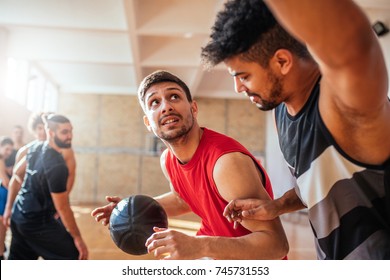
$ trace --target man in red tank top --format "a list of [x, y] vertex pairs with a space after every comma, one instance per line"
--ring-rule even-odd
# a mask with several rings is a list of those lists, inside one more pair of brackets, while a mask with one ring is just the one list
[[[146, 77], [139, 87], [138, 97], [145, 114], [144, 121], [147, 128], [163, 141], [167, 148], [161, 155], [161, 168], [170, 184], [171, 191], [155, 198], [163, 207], [169, 217], [178, 216], [192, 211], [202, 219], [201, 227], [196, 236], [190, 236], [172, 229], [155, 228], [155, 232], [146, 243], [149, 252], [159, 259], [197, 259], [207, 257], [215, 259], [283, 259], [288, 251], [288, 242], [279, 218], [267, 221], [246, 220], [233, 225], [223, 216], [223, 212], [229, 201], [240, 198], [272, 199], [272, 187], [265, 171], [249, 151], [232, 138], [199, 126], [197, 119], [198, 110], [197, 103], [193, 100], [187, 85], [176, 76], [166, 71], [157, 71]], [[108, 197], [109, 204], [94, 210], [91, 214], [106, 225], [113, 209], [121, 199], [117, 197]]]

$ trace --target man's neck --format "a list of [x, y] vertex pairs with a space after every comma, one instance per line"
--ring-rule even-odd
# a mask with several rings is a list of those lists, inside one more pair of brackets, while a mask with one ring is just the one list
[[50, 147], [59, 153], [61, 153], [61, 148], [60, 148], [55, 144], [54, 139], [50, 139], [46, 141]]
[[196, 151], [198, 147], [203, 134], [203, 128], [202, 130], [196, 122], [192, 129], [184, 136], [177, 140], [173, 142], [168, 143], [167, 141], [164, 141], [166, 145], [172, 152], [179, 161], [180, 163], [185, 164], [189, 162], [192, 158]]
[[292, 77], [291, 81], [293, 81], [286, 90], [290, 93], [284, 102], [286, 106], [287, 110], [290, 115], [295, 116], [303, 108], [310, 96], [312, 91], [318, 80], [321, 75], [317, 64], [310, 62], [301, 62], [296, 71], [293, 75], [296, 77]]

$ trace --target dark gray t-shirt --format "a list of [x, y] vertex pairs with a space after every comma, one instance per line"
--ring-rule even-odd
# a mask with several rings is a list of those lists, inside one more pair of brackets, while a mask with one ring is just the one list
[[65, 192], [68, 175], [68, 169], [62, 155], [50, 147], [47, 142], [38, 142], [30, 147], [27, 154], [27, 162], [26, 173], [23, 184], [16, 199], [12, 216], [12, 220], [17, 223], [33, 223], [46, 220], [52, 218], [56, 211], [51, 195], [51, 193], [58, 193]]

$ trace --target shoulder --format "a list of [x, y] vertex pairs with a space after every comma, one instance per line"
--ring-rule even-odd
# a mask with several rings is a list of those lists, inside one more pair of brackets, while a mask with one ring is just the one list
[[233, 167], [253, 165], [253, 160], [251, 156], [247, 154], [238, 151], [236, 152], [230, 152], [226, 153], [219, 157], [219, 158], [216, 163], [216, 167], [219, 167], [223, 169], [227, 167]]
[[66, 168], [66, 164], [64, 159], [60, 152], [57, 151], [48, 145], [44, 145], [42, 149], [41, 147], [42, 151], [43, 159], [46, 164], [45, 165], [49, 167], [49, 166], [64, 165]]
[[18, 150], [15, 158], [15, 162], [18, 163], [27, 153], [32, 144], [32, 142], [31, 142], [26, 145], [22, 147]]
[[262, 180], [261, 172], [256, 166], [255, 162], [249, 155], [238, 152], [232, 152], [224, 155], [219, 158], [216, 163], [213, 172], [213, 176], [217, 189], [223, 198], [228, 201], [238, 198], [246, 198], [253, 197], [260, 198], [267, 197]]
[[27, 152], [30, 146], [31, 146], [30, 143], [20, 148], [17, 153], [17, 157], [19, 155], [25, 155]]
[[37, 141], [33, 141], [26, 145], [27, 151], [26, 153], [30, 153], [34, 152], [41, 151], [45, 145], [46, 142]]
[[61, 150], [61, 154], [62, 154], [65, 160], [65, 161], [72, 160], [75, 158], [74, 150], [71, 148], [67, 149], [63, 149]]
[[215, 147], [217, 151], [218, 150], [222, 151], [229, 150], [242, 150], [242, 149], [246, 150], [244, 146], [236, 140], [233, 138], [224, 134], [212, 130], [206, 129], [204, 129], [204, 136], [207, 147]]

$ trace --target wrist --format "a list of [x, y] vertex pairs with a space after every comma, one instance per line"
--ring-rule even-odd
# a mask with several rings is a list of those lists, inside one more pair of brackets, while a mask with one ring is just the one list
[[275, 200], [274, 201], [274, 208], [275, 216], [277, 217], [285, 213], [284, 208], [285, 208], [284, 206], [286, 202], [286, 201], [283, 196]]
[[213, 251], [212, 247], [212, 243], [211, 239], [216, 238], [218, 237], [200, 236], [195, 236], [194, 238], [195, 248], [199, 248], [198, 253], [198, 254], [195, 258], [212, 257]]
[[83, 240], [82, 239], [81, 235], [75, 235], [77, 236], [73, 236], [73, 240], [76, 242], [77, 241]]
[[4, 209], [4, 212], [7, 211], [10, 213], [12, 212], [12, 204], [7, 203]]
[[302, 203], [295, 190], [296, 189], [292, 189], [288, 191], [282, 196], [277, 201], [279, 215], [296, 211], [304, 208], [305, 207]]

